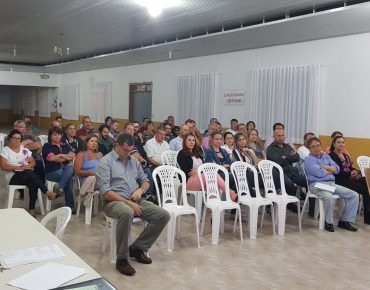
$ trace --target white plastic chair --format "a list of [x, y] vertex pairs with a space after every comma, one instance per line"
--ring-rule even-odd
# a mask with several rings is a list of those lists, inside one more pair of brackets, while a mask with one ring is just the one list
[[42, 146], [46, 143], [48, 142], [48, 136], [46, 135], [39, 135], [38, 138], [40, 139]]
[[[28, 208], [29, 197], [28, 192], [28, 187], [23, 185], [8, 185], [8, 197], [7, 208], [12, 208], [16, 190], [24, 190], [24, 208]], [[44, 209], [42, 192], [39, 189], [37, 199], [39, 203], [39, 207], [42, 215], [44, 216], [45, 215], [45, 211]]]
[[7, 138], [7, 134], [1, 133], [0, 134], [0, 153], [1, 151], [4, 147], [5, 143], [5, 139]]
[[[164, 151], [161, 155], [162, 165], [167, 165], [175, 167], [179, 167], [177, 165], [177, 158], [178, 152], [176, 151], [170, 150], [166, 150], [168, 151]], [[176, 191], [178, 198], [179, 196], [179, 189], [181, 185], [181, 182], [177, 175], [175, 175], [174, 177], [175, 193]]]
[[[275, 230], [274, 209], [272, 201], [268, 199], [261, 196], [258, 184], [258, 173], [255, 167], [245, 162], [237, 161], [231, 164], [231, 171], [233, 175], [236, 185], [238, 196], [238, 202], [242, 205], [246, 206], [249, 210], [249, 217], [250, 235], [250, 239], [256, 239], [258, 223], [258, 211], [260, 206], [263, 206], [263, 213], [266, 205], [271, 205], [271, 209], [272, 225], [273, 233], [275, 236]], [[255, 197], [251, 196], [248, 185], [247, 174], [248, 170], [252, 171], [254, 176], [255, 192]], [[261, 221], [261, 228], [263, 223], [263, 214]]]
[[[49, 191], [53, 191], [54, 187], [57, 183], [57, 182], [50, 181], [46, 180], [46, 185]], [[49, 213], [51, 209], [51, 206], [52, 200], [49, 200], [47, 197], [46, 202], [45, 208], [47, 214], [48, 213]]]
[[[206, 163], [198, 166], [198, 176], [200, 180], [202, 189], [205, 207], [203, 214], [201, 225], [201, 234], [203, 234], [206, 215], [208, 207], [212, 212], [212, 244], [218, 245], [219, 236], [219, 232], [223, 232], [224, 214], [224, 210], [233, 209], [237, 209], [237, 214], [235, 215], [234, 228], [235, 233], [237, 220], [239, 219], [240, 234], [240, 238], [243, 242], [242, 224], [240, 206], [238, 203], [231, 201], [229, 186], [229, 175], [227, 170], [223, 167], [214, 163]], [[221, 193], [218, 187], [217, 179], [219, 170], [225, 175], [225, 194], [226, 200], [221, 200]], [[205, 185], [203, 179], [205, 179]]]
[[369, 168], [370, 166], [370, 157], [368, 156], [359, 156], [357, 159], [357, 163], [360, 169], [362, 177], [363, 176], [365, 176], [365, 168]]
[[[103, 236], [102, 253], [104, 253], [106, 249], [106, 245], [108, 240], [110, 241], [110, 262], [112, 263], [116, 263], [117, 257], [117, 252], [116, 254], [117, 249], [116, 240], [117, 220], [106, 215], [105, 216], [105, 220], [103, 232]], [[143, 222], [145, 228], [145, 222], [139, 217], [134, 217], [133, 222], [134, 224]], [[132, 239], [130, 235], [129, 240]], [[147, 254], [149, 257], [148, 253]]]
[[[278, 164], [272, 161], [268, 160], [262, 160], [258, 163], [258, 167], [261, 173], [263, 180], [265, 191], [265, 197], [269, 199], [274, 203], [277, 209], [278, 235], [284, 235], [285, 231], [286, 214], [286, 210], [287, 204], [292, 203], [297, 203], [298, 219], [299, 231], [301, 231], [300, 205], [300, 201], [297, 197], [288, 195], [285, 188], [284, 175], [282, 167]], [[274, 168], [279, 171], [279, 175], [281, 187], [281, 194], [277, 194], [273, 178], [273, 172]]]
[[[93, 211], [94, 211], [94, 215], [97, 215], [98, 213], [99, 201], [99, 191], [94, 191], [92, 195], [92, 198], [90, 204], [87, 206], [85, 206], [85, 224], [91, 224], [91, 220]], [[82, 202], [82, 200], [79, 196], [78, 201], [77, 209], [76, 218], [79, 218], [80, 210]], [[77, 182], [77, 190], [79, 191], [81, 187], [79, 175], [78, 177], [77, 175], [73, 178], [76, 178]]]
[[[310, 192], [309, 187], [308, 185], [307, 187], [307, 191], [305, 200], [302, 209], [300, 218], [302, 222], [302, 220], [303, 216], [309, 203], [309, 198], [315, 198], [315, 211], [314, 216], [316, 219], [319, 215], [319, 228], [320, 230], [324, 230], [325, 226], [325, 219], [326, 215], [325, 210], [322, 199], [316, 195]], [[339, 195], [333, 195], [334, 200], [339, 199]], [[306, 178], [307, 185], [309, 184], [304, 170], [303, 172]], [[318, 207], [316, 206], [319, 205]]]
[[[153, 172], [153, 177], [157, 192], [158, 204], [170, 213], [171, 218], [167, 226], [167, 249], [169, 252], [173, 252], [177, 217], [179, 217], [178, 222], [178, 234], [180, 237], [180, 216], [185, 215], [195, 215], [195, 223], [197, 236], [198, 248], [200, 247], [199, 240], [199, 219], [198, 214], [195, 208], [190, 206], [188, 203], [186, 194], [182, 194], [182, 201], [181, 205], [179, 205], [176, 197], [174, 177], [179, 175], [181, 178], [181, 180], [186, 180], [184, 172], [177, 168], [172, 166], [167, 165], [163, 165], [156, 168]], [[157, 175], [161, 182], [161, 193], [157, 179]], [[182, 192], [185, 192], [185, 183], [182, 183]]]
[[54, 235], [61, 240], [63, 239], [64, 233], [67, 225], [71, 217], [71, 209], [68, 207], [61, 207], [49, 213], [42, 219], [40, 223], [44, 226], [46, 227], [48, 223], [52, 220], [56, 218], [57, 219], [56, 224], [56, 228], [54, 232]]

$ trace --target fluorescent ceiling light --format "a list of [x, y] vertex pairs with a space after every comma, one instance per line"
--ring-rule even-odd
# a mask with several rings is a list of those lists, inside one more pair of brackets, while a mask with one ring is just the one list
[[149, 13], [152, 17], [156, 17], [160, 15], [164, 9], [177, 6], [182, 4], [182, 0], [135, 0], [135, 2], [144, 7], [147, 8], [147, 9]]

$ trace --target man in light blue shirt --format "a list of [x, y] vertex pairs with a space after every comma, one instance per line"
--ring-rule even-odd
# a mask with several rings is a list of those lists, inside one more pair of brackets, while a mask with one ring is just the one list
[[183, 149], [183, 139], [189, 132], [189, 126], [185, 124], [181, 126], [180, 131], [180, 135], [174, 139], [171, 140], [169, 144], [170, 148], [170, 150], [175, 151], [181, 151], [179, 150]]
[[[134, 147], [134, 137], [126, 133], [122, 133], [118, 137], [115, 149], [100, 159], [99, 163], [96, 170], [96, 177], [97, 185], [104, 202], [104, 211], [106, 215], [117, 220], [116, 238], [117, 250], [117, 254], [116, 269], [121, 273], [129, 276], [134, 275], [136, 271], [128, 262], [128, 256], [135, 258], [138, 263], [149, 264], [153, 261], [144, 254], [152, 245], [158, 237], [170, 219], [169, 212], [142, 198], [142, 196], [149, 188], [149, 183], [147, 177], [144, 173], [140, 163], [137, 159], [130, 155]], [[129, 248], [128, 244], [131, 228], [134, 216], [139, 216], [148, 223], [144, 230]]]
[[316, 137], [314, 137], [308, 140], [307, 144], [311, 154], [305, 158], [304, 167], [308, 182], [310, 192], [318, 196], [323, 202], [326, 215], [325, 218], [325, 229], [330, 232], [334, 232], [333, 219], [333, 209], [336, 202], [332, 195], [337, 195], [345, 201], [345, 206], [337, 227], [352, 231], [357, 231], [357, 229], [350, 224], [354, 222], [357, 214], [359, 199], [358, 193], [345, 187], [335, 184], [335, 179], [334, 174], [339, 173], [339, 167], [328, 155], [322, 152], [322, 148], [320, 140]]

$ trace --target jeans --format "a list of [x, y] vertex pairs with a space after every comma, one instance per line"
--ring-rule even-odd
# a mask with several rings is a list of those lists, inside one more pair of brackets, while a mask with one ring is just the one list
[[46, 178], [47, 180], [59, 183], [59, 188], [63, 189], [65, 194], [65, 201], [66, 205], [72, 209], [74, 209], [74, 205], [73, 186], [73, 182], [74, 170], [72, 166], [71, 165], [67, 165], [55, 171], [46, 173]]
[[350, 222], [354, 222], [357, 214], [358, 205], [359, 201], [359, 195], [354, 191], [347, 188], [334, 183], [335, 182], [319, 182], [335, 187], [334, 193], [326, 190], [321, 189], [314, 187], [315, 183], [310, 184], [309, 189], [310, 187], [310, 192], [316, 195], [322, 199], [326, 215], [325, 219], [328, 224], [333, 224], [333, 212], [335, 201], [335, 199], [333, 199], [333, 195], [337, 195], [345, 201], [345, 205], [341, 218], [340, 216], [340, 221]]

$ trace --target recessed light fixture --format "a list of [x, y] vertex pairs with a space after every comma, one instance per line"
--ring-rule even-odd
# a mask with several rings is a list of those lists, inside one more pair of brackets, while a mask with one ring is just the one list
[[147, 9], [149, 13], [152, 17], [156, 17], [160, 15], [164, 9], [173, 7], [178, 6], [182, 4], [182, 0], [135, 0], [135, 2], [144, 7], [147, 8]]

